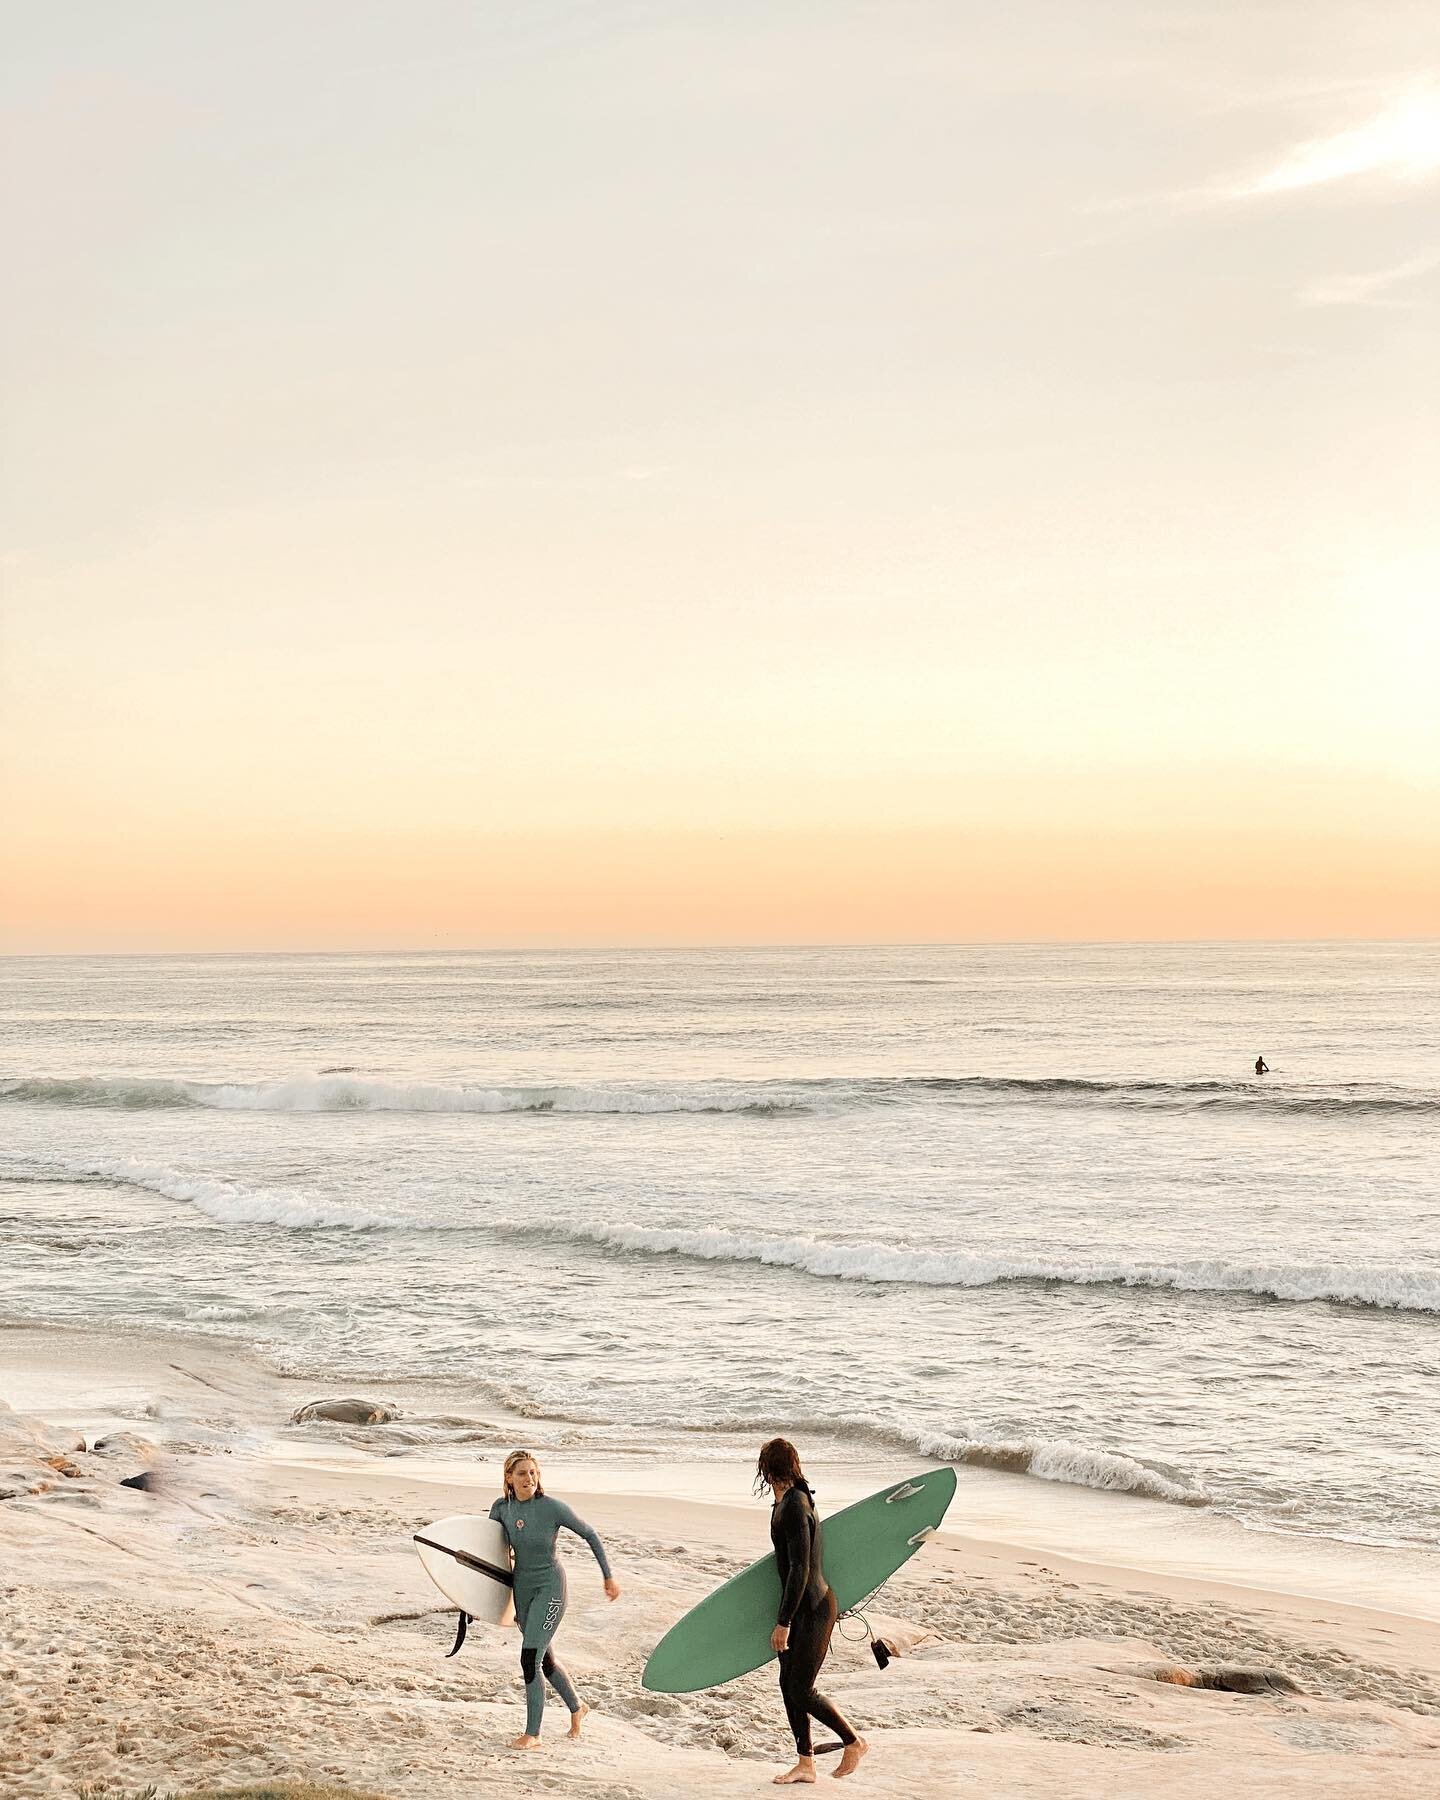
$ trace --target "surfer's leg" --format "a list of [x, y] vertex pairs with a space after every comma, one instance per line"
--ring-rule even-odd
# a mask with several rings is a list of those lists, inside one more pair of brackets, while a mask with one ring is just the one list
[[803, 1781], [808, 1787], [815, 1779], [815, 1751], [810, 1740], [810, 1718], [805, 1709], [805, 1690], [797, 1688], [789, 1666], [790, 1652], [782, 1650], [779, 1654], [779, 1697], [785, 1701], [785, 1714], [796, 1739], [796, 1766], [776, 1776], [776, 1787], [789, 1787]]
[[[805, 1690], [808, 1685], [807, 1672], [802, 1668], [797, 1675], [791, 1661], [792, 1650], [780, 1653], [780, 1689], [790, 1727], [796, 1741], [797, 1761], [792, 1769], [773, 1778], [776, 1785], [814, 1784], [816, 1777], [808, 1714], [805, 1705]], [[792, 1622], [791, 1646], [794, 1642], [794, 1626]]]
[[521, 1649], [521, 1668], [525, 1686], [526, 1708], [525, 1737], [534, 1739], [539, 1737], [544, 1707], [544, 1685], [538, 1666], [539, 1651], [528, 1646]]
[[822, 1694], [815, 1693], [815, 1682], [830, 1651], [830, 1636], [835, 1630], [835, 1619], [839, 1610], [835, 1601], [835, 1588], [826, 1589], [823, 1606], [815, 1608], [814, 1634], [806, 1646], [810, 1655], [810, 1691], [805, 1697], [805, 1711], [833, 1731], [843, 1744], [854, 1744], [855, 1736], [842, 1713]]
[[521, 1659], [525, 1682], [527, 1719], [525, 1736], [538, 1739], [544, 1708], [544, 1675], [542, 1660], [554, 1663], [549, 1654], [551, 1641], [563, 1617], [566, 1603], [566, 1590], [563, 1572], [557, 1567], [552, 1578], [546, 1580], [530, 1599], [525, 1614]]
[[814, 1672], [807, 1659], [797, 1654], [796, 1641], [798, 1616], [791, 1626], [790, 1647], [779, 1657], [779, 1685], [789, 1724], [794, 1737], [798, 1756], [808, 1758], [813, 1754], [808, 1704], [813, 1685]]
[[541, 1664], [542, 1673], [570, 1713], [575, 1714], [581, 1709], [579, 1698], [565, 1670], [555, 1658], [551, 1649], [546, 1649]]
[[836, 1733], [846, 1747], [857, 1742], [855, 1731], [830, 1701], [816, 1691], [815, 1682], [828, 1654], [838, 1610], [833, 1590], [827, 1590], [825, 1601], [817, 1608], [798, 1612], [792, 1624], [789, 1655], [795, 1662], [793, 1678], [799, 1703], [807, 1714], [806, 1741], [808, 1746], [808, 1718], [813, 1718]]

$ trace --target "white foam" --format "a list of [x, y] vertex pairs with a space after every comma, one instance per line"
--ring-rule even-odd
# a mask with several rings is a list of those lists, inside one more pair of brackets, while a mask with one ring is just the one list
[[712, 1230], [653, 1228], [628, 1223], [540, 1227], [515, 1222], [501, 1227], [522, 1235], [556, 1236], [630, 1252], [795, 1268], [816, 1276], [856, 1281], [978, 1288], [1003, 1282], [1040, 1281], [1077, 1285], [1112, 1285], [1200, 1292], [1231, 1292], [1295, 1302], [1323, 1300], [1415, 1311], [1440, 1312], [1440, 1277], [1405, 1266], [1270, 1265], [1199, 1259], [1170, 1263], [1132, 1261], [1011, 1257], [888, 1246], [871, 1242], [829, 1243], [803, 1238], [769, 1238]]
[[586, 1114], [759, 1113], [812, 1110], [812, 1097], [805, 1092], [726, 1082], [614, 1087], [538, 1086], [475, 1087], [420, 1083], [396, 1083], [336, 1073], [261, 1083], [217, 1083], [146, 1077], [31, 1078], [0, 1083], [0, 1096], [14, 1101], [136, 1109], [198, 1107], [229, 1111], [333, 1112], [352, 1111], [481, 1114], [529, 1112]]
[[859, 1078], [827, 1077], [790, 1081], [711, 1080], [673, 1084], [630, 1083], [604, 1087], [550, 1086], [477, 1086], [392, 1082], [364, 1077], [345, 1064], [318, 1073], [269, 1082], [207, 1082], [158, 1077], [99, 1076], [10, 1078], [0, 1082], [0, 1098], [14, 1102], [141, 1109], [197, 1106], [228, 1110], [323, 1112], [352, 1110], [433, 1113], [759, 1113], [833, 1111], [906, 1103], [1051, 1104], [1170, 1110], [1242, 1109], [1323, 1116], [1374, 1113], [1433, 1113], [1440, 1110], [1440, 1097], [1430, 1091], [1357, 1084], [1313, 1088], [1224, 1081], [1163, 1082], [1053, 1077], [952, 1076]]
[[1133, 1495], [1191, 1507], [1211, 1505], [1211, 1497], [1198, 1478], [1181, 1469], [1123, 1452], [1084, 1445], [1065, 1438], [1026, 1437], [1000, 1438], [945, 1433], [902, 1425], [868, 1415], [839, 1418], [801, 1419], [738, 1417], [713, 1422], [704, 1429], [731, 1432], [813, 1431], [849, 1441], [860, 1435], [890, 1447], [911, 1451], [940, 1462], [968, 1465], [1058, 1483]]
[[64, 1174], [108, 1179], [192, 1206], [222, 1224], [274, 1224], [292, 1228], [372, 1229], [396, 1223], [352, 1209], [315, 1203], [303, 1197], [248, 1189], [236, 1183], [126, 1159], [81, 1162], [65, 1165]]

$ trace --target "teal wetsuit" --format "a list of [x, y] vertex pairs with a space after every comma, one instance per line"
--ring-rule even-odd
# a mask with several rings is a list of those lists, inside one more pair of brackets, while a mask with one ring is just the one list
[[488, 1516], [502, 1525], [513, 1555], [515, 1615], [522, 1632], [521, 1666], [525, 1682], [528, 1736], [538, 1736], [544, 1707], [543, 1679], [548, 1679], [572, 1715], [579, 1710], [579, 1697], [549, 1647], [564, 1615], [567, 1599], [566, 1577], [556, 1555], [556, 1539], [562, 1527], [584, 1539], [594, 1554], [604, 1579], [610, 1579], [611, 1571], [601, 1538], [563, 1502], [543, 1493], [525, 1502], [503, 1496], [493, 1503]]

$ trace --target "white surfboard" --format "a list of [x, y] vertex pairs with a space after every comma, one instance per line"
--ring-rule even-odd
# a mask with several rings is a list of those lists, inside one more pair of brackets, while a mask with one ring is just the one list
[[455, 1515], [440, 1520], [413, 1534], [416, 1550], [426, 1571], [444, 1596], [473, 1619], [495, 1624], [502, 1623], [512, 1598], [513, 1579], [507, 1540], [501, 1524], [481, 1515]]

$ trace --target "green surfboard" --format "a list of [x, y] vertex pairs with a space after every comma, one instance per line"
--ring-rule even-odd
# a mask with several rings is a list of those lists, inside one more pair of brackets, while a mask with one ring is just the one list
[[[769, 1644], [780, 1602], [780, 1586], [773, 1552], [728, 1581], [685, 1615], [659, 1642], [646, 1664], [642, 1680], [646, 1689], [671, 1693], [688, 1692], [721, 1684], [762, 1666], [775, 1655]], [[932, 1469], [889, 1486], [822, 1521], [822, 1550], [825, 1573], [842, 1612], [864, 1600], [903, 1565], [938, 1527], [957, 1488], [954, 1468]]]

